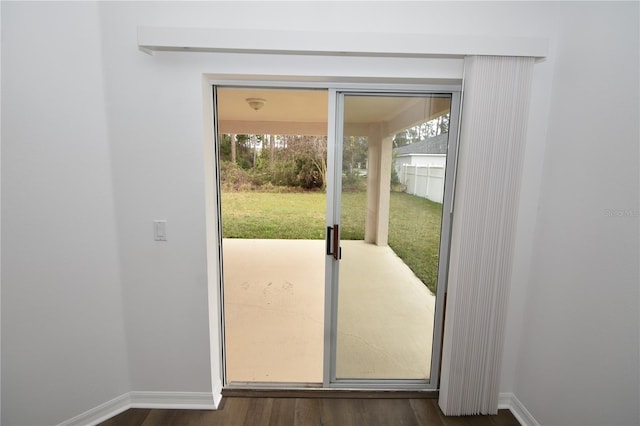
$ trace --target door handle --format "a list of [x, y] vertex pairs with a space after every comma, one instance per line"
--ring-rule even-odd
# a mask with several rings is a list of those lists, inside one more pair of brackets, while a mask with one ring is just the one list
[[338, 224], [334, 224], [333, 231], [333, 258], [336, 260], [340, 260], [340, 256], [339, 237], [339, 226]]
[[336, 224], [332, 227], [327, 225], [326, 240], [326, 255], [331, 255], [336, 260], [340, 260], [341, 256], [341, 249], [339, 245], [339, 225]]
[[333, 228], [331, 226], [327, 226], [326, 239], [326, 255], [332, 255], [332, 247], [331, 242], [332, 232]]

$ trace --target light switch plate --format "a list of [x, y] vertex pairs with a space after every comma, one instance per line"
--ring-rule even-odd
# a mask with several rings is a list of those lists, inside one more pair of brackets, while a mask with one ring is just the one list
[[166, 227], [167, 221], [165, 220], [154, 220], [154, 240], [157, 241], [167, 241], [166, 231]]

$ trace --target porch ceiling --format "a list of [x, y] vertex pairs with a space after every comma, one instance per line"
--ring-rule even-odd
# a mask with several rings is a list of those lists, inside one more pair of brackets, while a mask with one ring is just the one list
[[[256, 89], [244, 88], [219, 88], [217, 92], [218, 108], [218, 125], [221, 133], [236, 134], [292, 134], [327, 135], [328, 98], [328, 92], [324, 90]], [[352, 135], [368, 135], [373, 131], [382, 132], [384, 136], [392, 134], [445, 113], [450, 109], [450, 99], [436, 97], [348, 96], [345, 101], [345, 132]], [[257, 111], [248, 106], [247, 98], [260, 98], [265, 100], [264, 106]]]

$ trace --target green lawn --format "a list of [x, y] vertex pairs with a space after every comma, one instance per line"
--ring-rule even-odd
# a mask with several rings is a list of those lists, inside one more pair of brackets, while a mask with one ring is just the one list
[[[222, 192], [223, 234], [224, 238], [297, 239], [325, 239], [325, 223], [326, 201], [325, 194], [318, 192], [296, 193]], [[435, 292], [437, 277], [438, 253], [441, 213], [441, 205], [422, 198], [403, 193], [392, 192], [390, 206], [389, 245], [430, 289]], [[344, 192], [342, 198], [341, 237], [345, 239], [364, 239], [366, 192]]]
[[287, 239], [325, 239], [325, 215], [326, 209], [325, 194], [318, 192], [292, 193], [265, 193], [248, 191], [250, 192], [222, 192], [223, 234], [225, 238]]
[[428, 287], [434, 294], [437, 286], [437, 272], [438, 266], [442, 205], [423, 198], [404, 193], [392, 192], [390, 204], [389, 237], [389, 245], [396, 253]]

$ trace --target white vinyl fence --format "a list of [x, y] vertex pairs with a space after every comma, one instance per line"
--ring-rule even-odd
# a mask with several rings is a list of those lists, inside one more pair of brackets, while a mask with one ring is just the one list
[[445, 171], [445, 167], [441, 165], [413, 165], [403, 164], [400, 169], [399, 180], [404, 186], [407, 193], [425, 198], [438, 203], [443, 203]]

